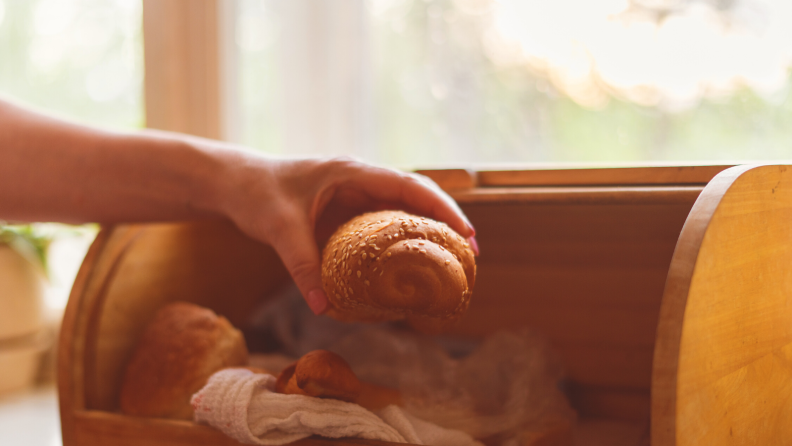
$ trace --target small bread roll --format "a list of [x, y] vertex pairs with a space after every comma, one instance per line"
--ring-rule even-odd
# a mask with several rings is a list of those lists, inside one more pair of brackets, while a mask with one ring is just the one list
[[358, 397], [362, 385], [345, 360], [336, 354], [325, 350], [314, 350], [303, 356], [299, 360], [282, 371], [276, 382], [276, 392], [287, 394], [297, 394], [323, 398], [329, 398], [352, 402]]
[[205, 385], [211, 375], [223, 368], [248, 365], [248, 354], [242, 333], [234, 328], [225, 318], [219, 317], [212, 311], [190, 303], [176, 302], [161, 308], [146, 328], [127, 367], [121, 387], [120, 406], [122, 412], [129, 415], [191, 420], [193, 416], [193, 409], [190, 403], [191, 396]]
[[476, 267], [473, 252], [467, 241], [443, 223], [397, 211], [381, 211], [358, 216], [340, 227], [329, 240], [323, 251], [322, 273], [323, 287], [331, 304], [327, 314], [340, 321], [377, 322], [395, 320], [405, 320], [415, 328], [424, 332], [440, 332], [456, 322], [468, 308], [475, 280]]
[[395, 389], [360, 381], [343, 358], [336, 354], [325, 350], [316, 350], [306, 354], [296, 362], [285, 368], [279, 375], [276, 382], [276, 392], [284, 394], [295, 394], [323, 398], [331, 398], [356, 403], [369, 410], [375, 411], [392, 404], [403, 405], [401, 393]]

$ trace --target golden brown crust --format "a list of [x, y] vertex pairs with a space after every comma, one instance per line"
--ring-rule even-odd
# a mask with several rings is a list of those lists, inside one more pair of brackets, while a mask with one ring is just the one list
[[381, 211], [358, 216], [340, 227], [329, 240], [323, 252], [322, 275], [323, 287], [331, 304], [327, 314], [336, 319], [349, 322], [356, 321], [375, 322], [391, 320], [406, 320], [414, 327], [422, 331], [435, 332], [440, 331], [459, 319], [468, 307], [475, 282], [475, 265], [474, 254], [467, 241], [443, 223], [397, 211]]
[[190, 404], [190, 397], [202, 387], [213, 373], [227, 367], [247, 365], [247, 351], [242, 334], [223, 317], [219, 317], [212, 311], [190, 303], [176, 302], [161, 308], [146, 328], [127, 367], [121, 388], [120, 401], [121, 411], [129, 415], [167, 418], [192, 419], [193, 410]]
[[344, 359], [334, 353], [323, 350], [316, 350], [306, 354], [295, 363], [283, 370], [276, 381], [276, 392], [287, 394], [297, 394], [323, 398], [332, 398], [352, 402], [359, 396], [361, 388], [361, 384]]

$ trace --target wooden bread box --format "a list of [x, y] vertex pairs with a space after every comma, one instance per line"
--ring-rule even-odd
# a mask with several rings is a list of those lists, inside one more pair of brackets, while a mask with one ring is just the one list
[[[502, 171], [425, 171], [456, 199], [475, 225], [481, 252], [471, 308], [452, 334], [477, 338], [501, 329], [530, 326], [549, 339], [564, 361], [569, 379], [565, 388], [582, 424], [602, 422], [625, 423], [643, 431], [641, 442], [655, 446], [751, 444], [771, 445], [792, 443], [792, 171], [786, 166], [704, 166]], [[213, 309], [239, 325], [264, 297], [291, 279], [272, 250], [222, 222], [117, 225], [103, 228], [84, 260], [67, 307], [59, 345], [59, 396], [64, 446], [122, 445], [226, 445], [239, 444], [209, 427], [181, 421], [127, 417], [118, 413], [118, 391], [123, 370], [142, 328], [159, 307], [172, 300], [190, 301]], [[299, 445], [382, 444], [374, 442], [310, 438]], [[611, 444], [632, 446], [634, 439]]]

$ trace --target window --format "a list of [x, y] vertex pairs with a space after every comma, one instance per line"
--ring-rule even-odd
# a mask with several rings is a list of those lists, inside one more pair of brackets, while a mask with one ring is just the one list
[[273, 153], [350, 153], [371, 161], [409, 168], [479, 164], [530, 163], [716, 162], [783, 159], [792, 155], [792, 102], [790, 80], [792, 7], [786, 1], [648, 0], [347, 0], [340, 2], [301, 0], [240, 0], [236, 36], [240, 52], [240, 93], [244, 143]]
[[[89, 124], [118, 129], [132, 129], [144, 127], [142, 91], [143, 69], [142, 59], [141, 0], [0, 0], [0, 94], [28, 105]], [[93, 226], [78, 227], [50, 224], [34, 225], [35, 234], [52, 237], [53, 241], [48, 249], [49, 283], [45, 295], [47, 306], [56, 311], [64, 309], [74, 279], [82, 259], [96, 232]]]

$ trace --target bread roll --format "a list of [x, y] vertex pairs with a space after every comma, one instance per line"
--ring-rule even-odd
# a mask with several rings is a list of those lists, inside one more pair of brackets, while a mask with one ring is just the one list
[[336, 354], [325, 350], [315, 350], [306, 354], [296, 362], [282, 371], [276, 382], [276, 392], [287, 394], [296, 394], [322, 398], [329, 398], [352, 402], [358, 397], [361, 389], [361, 383], [343, 358]]
[[323, 251], [322, 273], [323, 287], [331, 304], [327, 314], [338, 320], [349, 322], [357, 321], [372, 322], [404, 320], [422, 332], [439, 332], [456, 322], [468, 308], [475, 280], [476, 269], [473, 251], [465, 240], [445, 224], [399, 211], [381, 211], [358, 216], [340, 227], [332, 236]]
[[191, 396], [203, 387], [212, 374], [226, 367], [247, 366], [248, 354], [242, 333], [234, 328], [225, 318], [219, 317], [212, 311], [190, 303], [176, 302], [161, 308], [146, 328], [127, 367], [121, 388], [120, 401], [121, 411], [127, 415], [167, 418], [192, 419], [193, 409], [190, 403]]
[[392, 404], [403, 405], [401, 393], [395, 389], [360, 381], [343, 358], [336, 354], [325, 350], [316, 350], [308, 353], [294, 363], [284, 369], [279, 375], [276, 382], [276, 392], [286, 394], [295, 394], [323, 398], [337, 399], [358, 404], [371, 411], [375, 411]]

